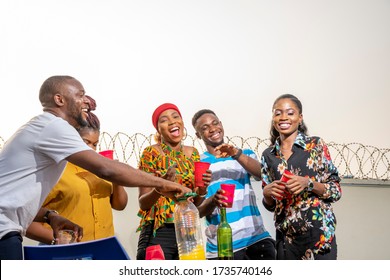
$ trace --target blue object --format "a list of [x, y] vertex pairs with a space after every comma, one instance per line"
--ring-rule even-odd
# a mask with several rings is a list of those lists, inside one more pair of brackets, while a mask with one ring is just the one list
[[23, 246], [24, 252], [24, 259], [27, 260], [129, 260], [130, 258], [116, 237], [115, 236], [106, 238], [91, 241], [61, 245]]

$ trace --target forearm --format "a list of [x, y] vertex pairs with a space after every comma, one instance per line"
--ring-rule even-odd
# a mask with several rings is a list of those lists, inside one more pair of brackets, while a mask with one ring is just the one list
[[169, 183], [162, 179], [154, 176], [145, 172], [134, 168], [127, 164], [105, 158], [92, 151], [84, 151], [72, 155], [67, 158], [70, 162], [87, 170], [104, 179], [112, 182], [118, 185], [129, 187], [155, 187], [159, 188], [165, 186]]
[[208, 215], [211, 215], [214, 210], [216, 207], [215, 203], [214, 202], [213, 197], [210, 197], [206, 199], [196, 208], [198, 208], [199, 214], [201, 218]]
[[51, 211], [53, 210], [47, 208], [41, 207], [38, 212], [33, 221], [35, 222], [46, 223], [44, 222], [49, 223], [51, 215], [57, 215], [59, 214], [55, 211]]
[[51, 228], [50, 229], [45, 227], [42, 223], [37, 222], [33, 222], [28, 228], [26, 232], [26, 237], [30, 238], [30, 239], [38, 241], [45, 244], [51, 244], [52, 241], [54, 237], [53, 236], [53, 232]]
[[43, 208], [41, 207], [38, 212], [33, 221], [36, 222], [41, 222], [41, 223], [45, 222], [43, 216], [44, 218], [44, 216], [49, 209]]
[[201, 196], [197, 195], [199, 196], [194, 197], [194, 202], [195, 206], [199, 207], [197, 206], [199, 206], [204, 202], [205, 198]]
[[276, 202], [272, 194], [272, 186], [273, 185], [269, 184], [264, 187], [263, 188], [263, 196], [262, 203], [265, 208], [269, 211], [272, 212], [274, 211], [276, 206]]
[[161, 178], [155, 176], [143, 171], [134, 168], [128, 165], [120, 163], [116, 163], [119, 165], [115, 168], [107, 173], [103, 175], [103, 178], [112, 182], [118, 185], [129, 187], [160, 187], [166, 185], [167, 181]]
[[139, 197], [139, 205], [141, 210], [145, 211], [150, 209], [157, 201], [160, 198], [161, 194], [154, 189], [155, 188], [148, 190], [143, 190], [143, 192]]
[[275, 210], [276, 202], [273, 198], [269, 197], [265, 197], [264, 195], [262, 202], [262, 203], [265, 208], [266, 209], [271, 212], [273, 212]]
[[261, 177], [261, 166], [260, 162], [244, 154], [242, 154], [236, 159], [245, 170], [257, 179], [260, 179]]

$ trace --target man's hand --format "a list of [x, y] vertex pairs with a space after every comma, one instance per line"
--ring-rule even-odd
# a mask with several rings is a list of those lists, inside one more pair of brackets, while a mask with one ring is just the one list
[[174, 200], [175, 201], [177, 201], [177, 198], [182, 196], [186, 193], [188, 192], [192, 192], [191, 189], [174, 182], [166, 180], [165, 179], [163, 185], [160, 186], [155, 188], [157, 191], [158, 192], [165, 196]]
[[226, 202], [227, 198], [228, 197], [224, 196], [225, 191], [220, 188], [220, 189], [216, 190], [218, 191], [213, 195], [212, 201], [215, 206], [220, 207], [226, 207], [229, 205]]
[[161, 173], [161, 171], [156, 171], [157, 176], [170, 181], [175, 182], [176, 180], [176, 169], [177, 165], [176, 163], [171, 166], [170, 165], [165, 175], [162, 176]]
[[67, 219], [57, 214], [51, 214], [50, 217], [50, 226], [52, 227], [53, 231], [54, 238], [56, 239], [58, 235], [58, 231], [64, 229], [73, 230], [75, 234], [77, 242], [81, 241], [83, 236], [83, 228]]
[[224, 143], [215, 148], [215, 150], [217, 153], [216, 157], [219, 158], [225, 158], [227, 157], [236, 155], [238, 153], [238, 149], [234, 146], [230, 144]]

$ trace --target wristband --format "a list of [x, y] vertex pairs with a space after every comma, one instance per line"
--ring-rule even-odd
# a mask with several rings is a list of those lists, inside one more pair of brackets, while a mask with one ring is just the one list
[[242, 149], [239, 148], [236, 154], [231, 157], [235, 160], [236, 160], [240, 157], [242, 153]]
[[60, 214], [55, 210], [49, 210], [44, 214], [43, 219], [46, 223], [50, 225], [50, 221], [49, 216], [51, 213]]

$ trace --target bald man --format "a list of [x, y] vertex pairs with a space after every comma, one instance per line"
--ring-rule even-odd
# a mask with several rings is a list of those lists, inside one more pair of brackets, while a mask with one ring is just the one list
[[19, 129], [6, 143], [0, 153], [0, 259], [22, 259], [22, 238], [25, 234], [27, 228], [33, 221], [49, 223], [53, 229], [55, 238], [60, 229], [71, 229], [77, 231], [80, 240], [82, 236], [82, 228], [59, 215], [53, 210], [40, 208], [47, 195], [59, 179], [68, 161], [89, 171], [100, 177], [116, 184], [131, 187], [152, 187], [167, 197], [174, 198], [178, 195], [182, 195], [190, 190], [174, 182], [159, 178], [125, 164], [105, 158], [94, 151], [84, 143], [76, 129], [87, 124], [86, 119], [88, 115], [90, 105], [82, 85], [77, 79], [69, 76], [53, 76], [44, 81], [40, 89], [39, 98], [43, 108], [43, 113], [35, 117]]

